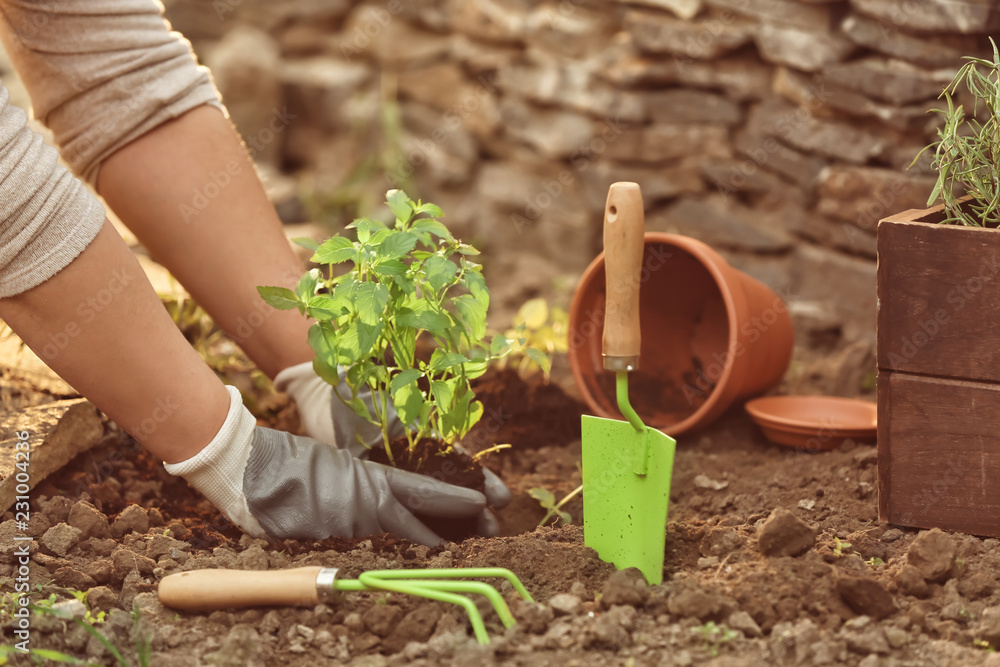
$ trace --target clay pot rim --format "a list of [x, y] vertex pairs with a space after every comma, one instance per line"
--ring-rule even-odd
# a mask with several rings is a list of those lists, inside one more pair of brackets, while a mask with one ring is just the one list
[[[857, 399], [817, 395], [806, 395], [802, 396], [769, 396], [752, 399], [745, 404], [745, 409], [757, 423], [765, 422], [769, 426], [786, 430], [806, 430], [834, 434], [874, 435], [877, 429], [877, 404]], [[804, 405], [820, 414], [836, 411], [842, 418], [840, 424], [834, 426], [820, 419], [805, 419], [789, 416], [788, 411], [793, 407], [800, 408]]]
[[[734, 324], [738, 321], [736, 297], [729, 285], [720, 263], [728, 265], [723, 258], [708, 245], [694, 238], [662, 232], [646, 232], [644, 236], [644, 249], [653, 243], [676, 247], [693, 256], [710, 274], [725, 304], [729, 331], [729, 340], [725, 351], [726, 361], [721, 375], [716, 380], [715, 388], [701, 406], [681, 421], [669, 424], [661, 423], [656, 417], [642, 416], [646, 423], [662, 431], [680, 434], [700, 424], [706, 415], [712, 412], [723, 398], [721, 388], [730, 387], [735, 391], [740, 383], [734, 382], [732, 377], [737, 355], [730, 353], [739, 344], [739, 332]], [[605, 410], [599, 401], [595, 401], [583, 376], [581, 365], [578, 361], [578, 347], [571, 345], [568, 352], [570, 366], [576, 382], [587, 403], [599, 416], [611, 419], [622, 418], [615, 412]], [[581, 287], [593, 280], [593, 274], [605, 263], [603, 250], [586, 269], [577, 285], [570, 308], [569, 321], [578, 321], [583, 304]]]

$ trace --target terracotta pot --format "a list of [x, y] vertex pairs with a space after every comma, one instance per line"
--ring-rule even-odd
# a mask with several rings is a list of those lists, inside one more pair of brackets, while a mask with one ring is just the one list
[[[647, 233], [641, 276], [640, 301], [641, 348], [639, 369], [630, 374], [630, 403], [646, 424], [674, 436], [704, 427], [724, 412], [734, 401], [758, 395], [782, 381], [793, 352], [793, 329], [786, 305], [768, 286], [733, 268], [708, 245], [688, 237], [663, 233]], [[602, 346], [606, 289], [603, 252], [585, 271], [575, 293], [569, 316], [569, 361], [574, 377], [589, 407], [599, 416], [621, 419], [615, 396], [615, 373], [603, 370]]]

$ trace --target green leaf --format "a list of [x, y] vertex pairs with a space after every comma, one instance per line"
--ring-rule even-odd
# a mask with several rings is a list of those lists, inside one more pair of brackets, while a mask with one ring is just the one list
[[451, 405], [454, 394], [454, 383], [442, 380], [434, 380], [430, 382], [430, 388], [438, 407], [440, 413], [446, 414], [448, 409]]
[[338, 348], [338, 342], [339, 334], [335, 327], [330, 322], [320, 321], [313, 324], [309, 329], [307, 339], [310, 346], [316, 354], [318, 359], [333, 369], [337, 368]]
[[394, 396], [399, 389], [405, 386], [416, 382], [423, 374], [419, 369], [406, 369], [396, 374], [393, 378], [390, 384], [390, 393]]
[[340, 300], [328, 295], [324, 294], [315, 296], [308, 301], [306, 311], [309, 316], [315, 319], [323, 319], [332, 320], [337, 318], [347, 312]]
[[426, 214], [435, 218], [444, 216], [443, 211], [435, 204], [429, 202], [427, 203], [422, 203], [414, 209], [416, 214]]
[[490, 354], [494, 357], [502, 357], [509, 353], [513, 348], [516, 341], [513, 339], [501, 335], [493, 336], [490, 346]]
[[549, 509], [555, 506], [556, 500], [554, 495], [550, 490], [543, 488], [533, 488], [529, 490], [529, 495], [533, 498], [535, 498], [544, 509]]
[[413, 204], [404, 191], [398, 189], [388, 190], [386, 197], [386, 202], [392, 212], [397, 219], [405, 223], [409, 221], [413, 214]]
[[486, 308], [471, 295], [461, 295], [452, 301], [472, 341], [478, 341], [484, 338], [486, 333]]
[[472, 401], [468, 407], [466, 420], [462, 427], [463, 434], [475, 426], [484, 414], [484, 405], [479, 401]]
[[433, 333], [444, 331], [454, 324], [450, 316], [442, 311], [435, 310], [427, 303], [419, 300], [410, 301], [410, 306], [401, 307], [397, 312], [397, 323], [402, 326], [425, 330]]
[[418, 240], [416, 236], [408, 232], [402, 231], [394, 231], [392, 234], [385, 238], [378, 248], [378, 257], [381, 259], [394, 259], [402, 257], [406, 255], [413, 250]]
[[401, 422], [405, 425], [410, 426], [414, 425], [420, 418], [425, 406], [425, 400], [415, 381], [399, 387], [393, 396], [393, 405]]
[[295, 292], [300, 300], [307, 301], [316, 294], [316, 289], [320, 278], [320, 274], [319, 270], [314, 268], [303, 275], [296, 285]]
[[350, 365], [368, 355], [382, 330], [383, 325], [380, 321], [374, 325], [367, 324], [357, 319], [344, 328], [343, 334], [340, 338], [338, 350], [339, 354], [339, 364]]
[[480, 271], [476, 270], [467, 270], [463, 280], [473, 297], [485, 308], [489, 308], [490, 296], [485, 280]]
[[458, 252], [464, 255], [479, 255], [480, 253], [477, 249], [472, 246], [468, 244], [463, 243], [459, 243], [457, 248]]
[[454, 352], [449, 352], [441, 348], [437, 348], [432, 354], [428, 368], [430, 371], [438, 372], [459, 366], [470, 361], [468, 358], [461, 354]]
[[455, 263], [440, 255], [433, 255], [426, 260], [423, 266], [424, 273], [431, 286], [436, 292], [440, 292], [446, 285], [452, 281], [459, 267]]
[[482, 376], [488, 368], [489, 362], [485, 360], [475, 360], [464, 364], [464, 370], [466, 375], [470, 380]]
[[388, 288], [384, 285], [369, 281], [360, 284], [357, 290], [355, 301], [357, 305], [358, 316], [364, 324], [372, 326], [381, 322], [385, 308], [390, 296]]
[[341, 263], [355, 258], [357, 254], [358, 249], [351, 240], [340, 236], [335, 236], [322, 243], [310, 260], [317, 263], [332, 264]]
[[453, 237], [447, 227], [439, 221], [427, 218], [421, 218], [414, 221], [410, 229], [413, 233], [430, 234], [447, 241], [452, 241]]
[[300, 307], [302, 304], [295, 292], [287, 288], [274, 286], [258, 286], [257, 291], [267, 304], [281, 310], [289, 310]]
[[376, 262], [373, 266], [373, 269], [378, 275], [395, 277], [398, 276], [404, 276], [409, 268], [403, 262], [397, 259], [384, 259]]
[[530, 347], [525, 347], [523, 351], [525, 355], [537, 364], [545, 374], [549, 373], [551, 363], [549, 357], [543, 351]]
[[315, 252], [319, 248], [319, 243], [314, 239], [307, 237], [298, 237], [291, 239], [293, 243], [308, 250]]

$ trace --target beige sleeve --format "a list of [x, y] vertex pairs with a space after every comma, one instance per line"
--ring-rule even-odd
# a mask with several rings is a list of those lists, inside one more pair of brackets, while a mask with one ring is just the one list
[[105, 218], [104, 208], [86, 186], [59, 163], [56, 150], [28, 127], [26, 111], [11, 105], [8, 90], [0, 84], [0, 298], [16, 295], [38, 285], [54, 275], [79, 255], [100, 230]]
[[166, 121], [205, 103], [223, 108], [207, 68], [198, 66], [189, 43], [162, 18], [162, 4], [156, 0], [0, 0], [0, 37], [31, 98], [35, 117], [52, 130], [62, 156], [74, 172], [94, 185], [101, 161], [123, 146]]

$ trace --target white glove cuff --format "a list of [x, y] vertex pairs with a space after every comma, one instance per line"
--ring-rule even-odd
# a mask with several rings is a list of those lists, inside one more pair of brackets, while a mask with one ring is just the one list
[[266, 537], [266, 533], [250, 512], [243, 489], [243, 482], [257, 420], [244, 406], [239, 391], [231, 386], [226, 386], [232, 400], [226, 419], [219, 432], [203, 450], [187, 460], [173, 464], [164, 463], [167, 473], [184, 477], [191, 485], [222, 511], [224, 515], [246, 532], [255, 537]]

